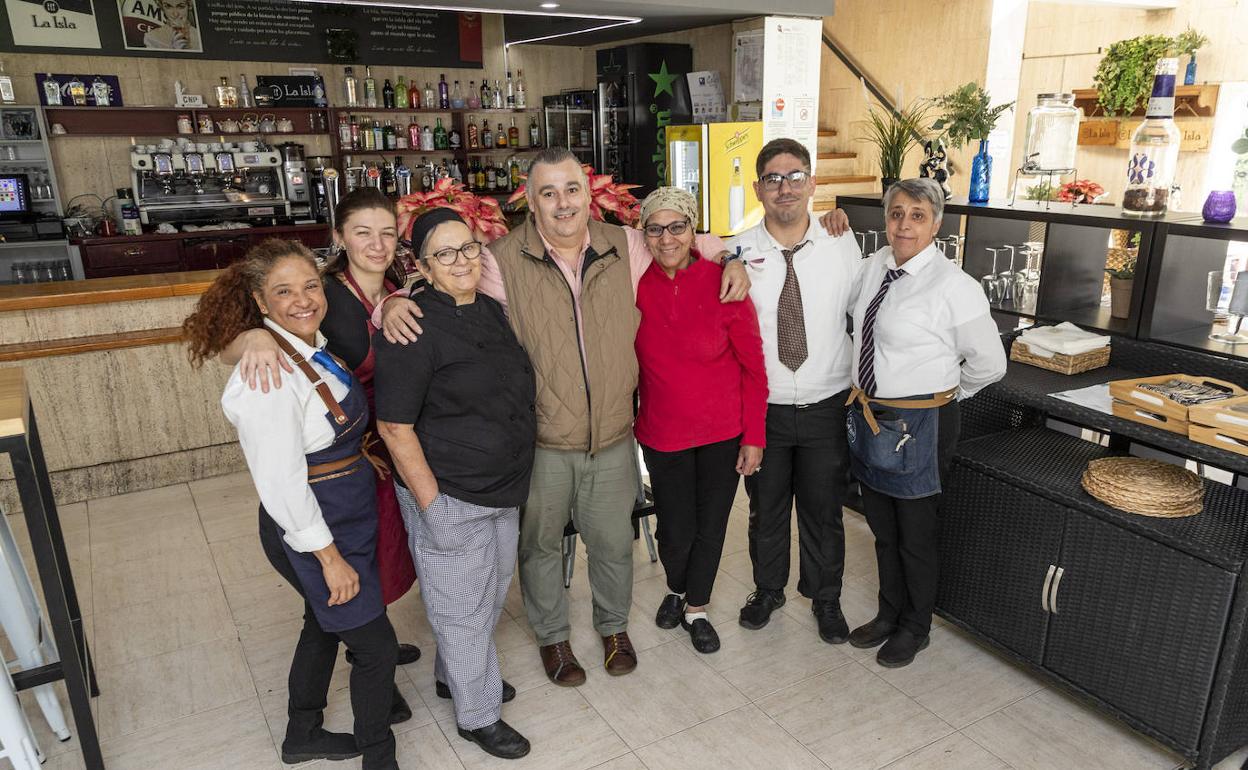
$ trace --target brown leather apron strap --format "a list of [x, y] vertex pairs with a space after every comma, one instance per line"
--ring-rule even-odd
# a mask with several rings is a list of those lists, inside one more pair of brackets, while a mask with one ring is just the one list
[[333, 473], [343, 470], [353, 464], [361, 458], [362, 453], [357, 453], [346, 458], [325, 463], [307, 466], [309, 478]]
[[881, 406], [905, 409], [923, 409], [938, 408], [955, 400], [958, 392], [956, 387], [925, 399], [894, 399], [870, 397], [860, 388], [855, 386], [851, 389], [851, 393], [846, 402], [847, 407], [856, 402], [861, 406], [864, 418], [872, 431], [873, 435], [878, 435], [880, 431], [877, 421], [871, 409], [871, 404], [877, 404]]
[[279, 348], [292, 359], [294, 363], [313, 384], [320, 398], [336, 422], [341, 425], [346, 423], [348, 418], [337, 401], [333, 396], [329, 386], [311, 365], [281, 334], [266, 326], [266, 330], [270, 332]]

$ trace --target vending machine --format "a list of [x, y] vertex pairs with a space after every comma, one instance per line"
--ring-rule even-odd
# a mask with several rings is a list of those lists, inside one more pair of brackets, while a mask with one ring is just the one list
[[736, 235], [762, 220], [763, 210], [753, 191], [753, 183], [756, 179], [755, 160], [763, 145], [763, 124], [759, 122], [733, 122], [690, 125], [668, 126], [666, 130], [667, 158], [667, 184], [688, 190], [699, 201], [699, 220], [696, 230], [722, 236]]

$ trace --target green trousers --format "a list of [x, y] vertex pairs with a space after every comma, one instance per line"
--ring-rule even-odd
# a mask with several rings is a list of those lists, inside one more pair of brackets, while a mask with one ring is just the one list
[[589, 578], [593, 597], [593, 626], [603, 636], [627, 630], [633, 583], [633, 531], [631, 516], [638, 488], [635, 442], [629, 437], [593, 455], [586, 452], [537, 448], [529, 496], [521, 514], [519, 549], [520, 580], [528, 619], [540, 646], [569, 640], [567, 593], [563, 584], [561, 550], [563, 532], [569, 520], [573, 520], [587, 550]]

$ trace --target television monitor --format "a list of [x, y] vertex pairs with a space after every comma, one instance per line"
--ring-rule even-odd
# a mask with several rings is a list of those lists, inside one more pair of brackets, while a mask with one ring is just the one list
[[0, 219], [28, 219], [32, 213], [28, 177], [24, 174], [2, 174], [0, 178]]

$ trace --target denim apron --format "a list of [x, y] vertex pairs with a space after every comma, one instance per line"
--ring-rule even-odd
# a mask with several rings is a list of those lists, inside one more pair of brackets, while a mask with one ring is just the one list
[[883, 494], [900, 499], [916, 499], [938, 494], [942, 491], [939, 469], [938, 443], [939, 433], [939, 407], [954, 400], [957, 391], [899, 399], [874, 399], [855, 387], [847, 403], [846, 418], [852, 473], [858, 481]]

